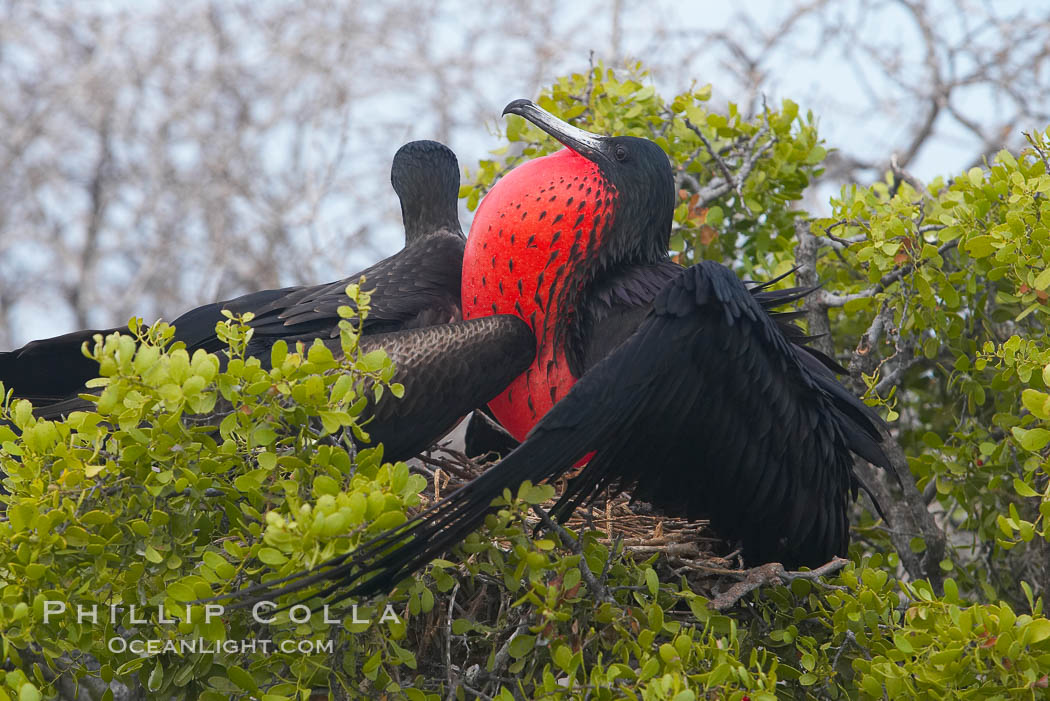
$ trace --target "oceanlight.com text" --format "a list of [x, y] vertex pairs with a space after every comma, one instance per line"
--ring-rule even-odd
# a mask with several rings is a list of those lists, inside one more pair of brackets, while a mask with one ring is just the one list
[[107, 641], [108, 650], [113, 653], [123, 653], [129, 651], [134, 654], [142, 656], [154, 656], [162, 653], [191, 654], [216, 654], [220, 653], [233, 654], [256, 653], [268, 654], [276, 652], [306, 654], [331, 654], [334, 650], [334, 641], [330, 640], [290, 639], [276, 641], [268, 639], [211, 641], [200, 638], [191, 638], [175, 640], [145, 639], [125, 639], [116, 635]]

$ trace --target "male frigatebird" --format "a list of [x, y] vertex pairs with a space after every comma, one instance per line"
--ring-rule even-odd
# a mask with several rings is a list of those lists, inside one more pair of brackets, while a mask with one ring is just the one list
[[[357, 274], [323, 285], [260, 291], [193, 309], [174, 320], [175, 336], [191, 353], [198, 348], [217, 353], [226, 346], [215, 333], [215, 324], [223, 319], [223, 309], [238, 314], [253, 312], [256, 316], [247, 324], [255, 331], [247, 351], [268, 364], [272, 345], [279, 340], [308, 343], [319, 337], [339, 351], [338, 308], [350, 303], [344, 288], [365, 276], [365, 289], [371, 291], [370, 311], [362, 326], [362, 351], [384, 348], [397, 366], [395, 380], [406, 386], [406, 396], [399, 402], [389, 396], [369, 411], [371, 441], [383, 443], [388, 460], [405, 459], [421, 451], [449, 430], [464, 415], [493, 397], [532, 360], [534, 342], [530, 331], [519, 319], [508, 317], [460, 322], [460, 283], [464, 239], [458, 219], [459, 166], [452, 150], [434, 141], [414, 141], [400, 148], [392, 161], [391, 182], [401, 204], [405, 233], [404, 249]], [[80, 347], [97, 333], [129, 332], [123, 328], [81, 331], [35, 342], [12, 352], [0, 353], [0, 381], [18, 397], [33, 400], [38, 417], [55, 418], [77, 409], [90, 409], [90, 403], [76, 396], [99, 371], [96, 363], [82, 354]], [[438, 412], [431, 407], [432, 397], [442, 397]], [[475, 372], [475, 363], [490, 368], [484, 373]]]
[[746, 561], [816, 566], [845, 553], [849, 541], [847, 507], [861, 485], [853, 469], [854, 454], [886, 467], [878, 416], [835, 381], [835, 361], [804, 345], [806, 338], [787, 315], [767, 310], [799, 299], [812, 290], [770, 290], [768, 285], [746, 286], [728, 268], [706, 261], [683, 270], [667, 258], [675, 194], [669, 159], [655, 143], [642, 138], [597, 136], [567, 124], [527, 100], [517, 100], [503, 111], [526, 118], [568, 148], [513, 169], [485, 197], [472, 224], [463, 264], [463, 309], [466, 319], [511, 313], [525, 320], [536, 335], [536, 360], [490, 406], [503, 425], [525, 442], [487, 472], [408, 521], [313, 571], [237, 592], [238, 598], [269, 599], [322, 582], [318, 595], [334, 600], [383, 592], [481, 526], [495, 498], [523, 483], [555, 479], [590, 457], [553, 509], [560, 520], [606, 487], [626, 489], [670, 516], [708, 518], [718, 534], [741, 543]]

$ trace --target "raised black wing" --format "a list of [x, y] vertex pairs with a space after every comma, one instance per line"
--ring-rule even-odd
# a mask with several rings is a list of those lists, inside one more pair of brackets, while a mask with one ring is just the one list
[[795, 300], [805, 291], [779, 293], [748, 289], [729, 269], [704, 261], [685, 270], [656, 296], [652, 311], [633, 335], [585, 374], [539, 422], [518, 448], [493, 468], [400, 527], [377, 537], [356, 551], [327, 562], [315, 572], [248, 589], [238, 596], [269, 599], [323, 582], [325, 586], [317, 595], [335, 600], [385, 591], [476, 529], [492, 509], [490, 503], [508, 487], [513, 493], [524, 480], [536, 482], [561, 476], [588, 453], [595, 453], [556, 505], [555, 514], [562, 518], [607, 486], [627, 488], [671, 515], [709, 518], [721, 536], [742, 540], [748, 562], [779, 561], [787, 566], [818, 565], [845, 551], [848, 541], [847, 505], [858, 489], [851, 452], [882, 466], [889, 464], [881, 448], [878, 416], [839, 385], [826, 365], [788, 339], [778, 320], [761, 306]]
[[[852, 452], [884, 468], [889, 463], [881, 447], [880, 418], [836, 381], [825, 356], [791, 342], [805, 337], [762, 308], [797, 298], [797, 293], [750, 291], [727, 268], [707, 261], [688, 269], [655, 299], [653, 312], [629, 341], [585, 377], [607, 377], [611, 381], [582, 383], [576, 401], [603, 407], [602, 416], [581, 424], [570, 406], [541, 426], [551, 442], [565, 442], [567, 452], [577, 456], [598, 450], [585, 469], [572, 482], [554, 510], [562, 518], [607, 485], [631, 489], [633, 495], [674, 516], [710, 519], [715, 530], [726, 538], [742, 541], [745, 560], [754, 563], [778, 561], [787, 566], [816, 566], [845, 553], [849, 541], [847, 507], [860, 485], [854, 473]], [[574, 443], [581, 432], [597, 435], [600, 439]]]

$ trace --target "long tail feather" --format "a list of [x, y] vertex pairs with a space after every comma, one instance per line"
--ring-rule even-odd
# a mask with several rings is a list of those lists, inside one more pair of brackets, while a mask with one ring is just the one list
[[309, 597], [326, 599], [338, 591], [338, 597], [327, 600], [331, 605], [351, 596], [368, 596], [388, 591], [406, 576], [447, 551], [483, 524], [487, 515], [496, 509], [490, 504], [508, 488], [514, 490], [527, 480], [535, 483], [550, 478], [567, 469], [586, 452], [585, 447], [568, 448], [556, 439], [525, 443], [488, 471], [396, 529], [386, 532], [363, 544], [355, 551], [324, 562], [312, 573], [302, 573], [243, 589], [230, 595], [238, 599], [235, 608], [250, 606], [261, 600], [272, 601], [279, 597], [300, 592], [319, 583], [328, 582], [323, 588]]

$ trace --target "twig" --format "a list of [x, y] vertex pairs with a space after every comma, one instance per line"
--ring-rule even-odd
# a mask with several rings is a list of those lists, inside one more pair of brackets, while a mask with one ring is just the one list
[[924, 199], [928, 199], [928, 194], [925, 185], [914, 176], [907, 171], [899, 164], [897, 154], [892, 154], [890, 161], [890, 169], [898, 183], [902, 181], [908, 183]]
[[447, 607], [446, 626], [445, 657], [445, 662], [450, 693], [456, 686], [453, 682], [452, 674], [451, 653], [452, 629], [452, 624], [453, 614], [456, 598], [460, 588], [460, 583], [458, 579], [451, 593]]
[[1044, 164], [1046, 174], [1050, 174], [1050, 161], [1045, 151], [1040, 145], [1039, 140], [1034, 137], [1030, 132], [1023, 132], [1023, 135], [1040, 157]]
[[[926, 260], [921, 260], [914, 263], [909, 263], [893, 270], [883, 276], [875, 285], [860, 292], [848, 295], [837, 295], [820, 289], [813, 295], [821, 305], [828, 308], [842, 306], [849, 302], [865, 298], [869, 298], [882, 291], [908, 274], [925, 264]], [[958, 246], [958, 239], [954, 239], [939, 247], [938, 254], [942, 255]]]
[[527, 619], [520, 622], [494, 657], [492, 668], [488, 671], [487, 676], [492, 676], [497, 674], [500, 669], [505, 665], [509, 656], [509, 648], [513, 640], [528, 629], [530, 624]]
[[740, 185], [730, 169], [721, 156], [715, 149], [700, 129], [693, 124], [690, 119], [685, 118], [685, 125], [698, 136], [707, 151], [721, 171], [726, 181], [731, 184], [742, 202], [743, 198]]
[[[545, 527], [557, 533], [562, 540], [567, 543], [572, 551], [579, 556], [579, 568], [583, 579], [595, 596], [606, 602], [615, 603], [613, 598], [605, 585], [598, 580], [590, 569], [583, 551], [581, 542], [558, 523], [551, 519], [547, 512], [537, 505], [531, 507]], [[611, 551], [609, 557], [614, 556]]]
[[[869, 662], [872, 658], [870, 652], [858, 642], [853, 631], [847, 630], [842, 643], [839, 647], [832, 662], [831, 667], [833, 674], [837, 672], [839, 662], [843, 653], [850, 644], [856, 647], [864, 656]], [[830, 691], [833, 679], [833, 675], [826, 680], [824, 687]]]
[[696, 558], [703, 554], [696, 543], [686, 542], [688, 543], [675, 543], [648, 545], [634, 545], [624, 546], [625, 552], [642, 555], [657, 553], [662, 553], [668, 556]]
[[453, 461], [435, 456], [431, 454], [422, 454], [417, 458], [425, 463], [442, 469], [453, 474], [461, 479], [469, 481], [473, 480], [477, 475], [469, 472], [465, 467], [458, 464]]
[[482, 699], [484, 701], [493, 701], [492, 697], [484, 693], [479, 690], [467, 685], [468, 684], [461, 683], [461, 687], [466, 691], [470, 693], [474, 698], [478, 699]]
[[614, 558], [620, 553], [623, 540], [622, 535], [617, 535], [609, 550], [609, 554], [603, 566], [602, 572], [599, 577], [599, 581], [604, 587], [604, 582], [607, 581], [608, 574]]
[[832, 248], [837, 251], [863, 241], [867, 239], [867, 235], [862, 233], [850, 238], [845, 238], [837, 236], [831, 233], [832, 230], [838, 227], [855, 223], [851, 220], [847, 219], [842, 219], [824, 228], [824, 235], [833, 243]]
[[913, 356], [909, 357], [899, 356], [893, 368], [884, 374], [874, 388], [874, 393], [881, 397], [892, 387], [898, 383], [905, 372], [921, 360], [922, 356]]
[[830, 585], [821, 581], [820, 578], [837, 572], [849, 564], [849, 560], [837, 557], [829, 562], [815, 569], [805, 572], [788, 571], [779, 563], [770, 563], [744, 571], [710, 569], [714, 573], [738, 576], [745, 575], [744, 580], [733, 585], [709, 603], [709, 607], [720, 612], [728, 610], [749, 593], [769, 584], [783, 584], [799, 579], [805, 579], [826, 588], [841, 590], [846, 588], [836, 585]]
[[686, 118], [685, 125], [700, 138], [723, 174], [723, 179], [713, 179], [705, 186], [697, 190], [698, 201], [696, 206], [703, 207], [733, 190], [737, 193], [742, 209], [751, 213], [742, 196], [742, 186], [750, 175], [759, 159], [778, 142], [775, 137], [756, 149], [759, 140], [771, 133], [767, 125], [759, 129], [743, 147], [744, 155], [735, 176], [726, 163], [698, 128]]

